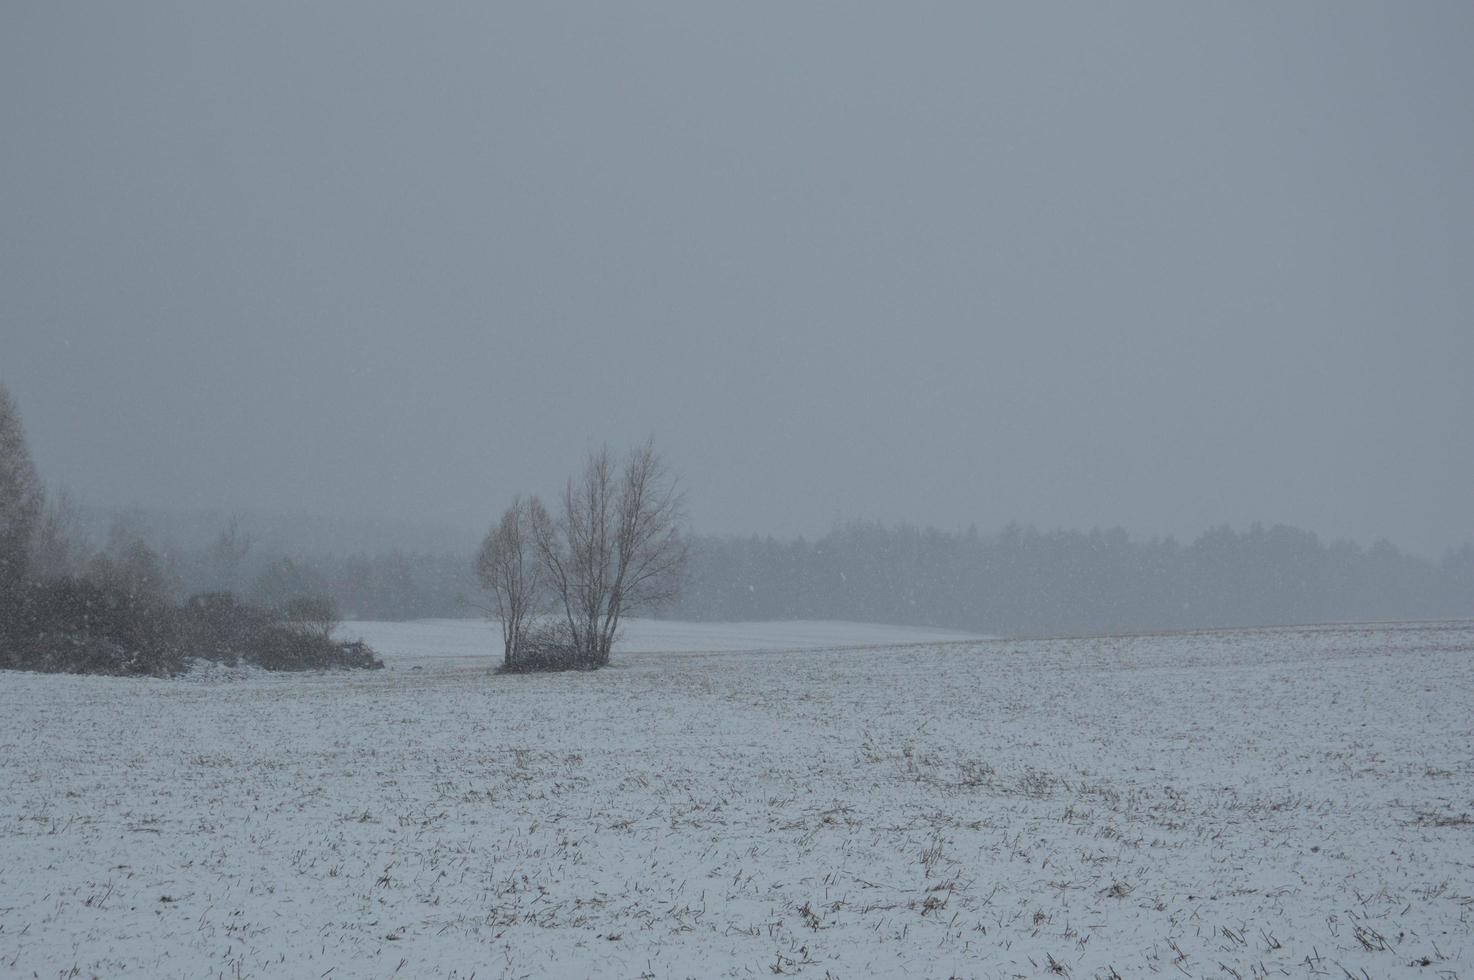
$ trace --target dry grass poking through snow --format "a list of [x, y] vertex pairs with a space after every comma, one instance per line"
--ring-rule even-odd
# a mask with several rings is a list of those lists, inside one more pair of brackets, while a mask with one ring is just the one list
[[1474, 627], [1458, 626], [1286, 630], [791, 653], [642, 654], [600, 674], [494, 678], [453, 658], [386, 657], [392, 668], [374, 675], [250, 676], [183, 683], [0, 673], [0, 975], [204, 977], [802, 976], [1121, 977], [1474, 977]]

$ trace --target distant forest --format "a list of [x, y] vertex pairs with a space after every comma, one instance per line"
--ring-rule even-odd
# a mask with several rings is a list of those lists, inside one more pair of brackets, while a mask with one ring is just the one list
[[[1044, 531], [1014, 525], [988, 535], [851, 521], [815, 539], [701, 536], [693, 540], [690, 581], [681, 599], [662, 613], [670, 618], [704, 620], [838, 619], [940, 627], [1016, 636], [1353, 621], [1474, 617], [1474, 545], [1465, 544], [1434, 561], [1404, 553], [1384, 540], [1367, 547], [1348, 542], [1325, 543], [1312, 533], [1290, 527], [1213, 528], [1186, 545], [1169, 538], [1135, 538], [1122, 531]], [[228, 590], [272, 608], [299, 594], [331, 596], [347, 619], [404, 619], [479, 616], [486, 606], [472, 571], [474, 542], [463, 552], [416, 553], [405, 551], [332, 557], [286, 554], [231, 526], [192, 548], [179, 547], [125, 519], [111, 527], [107, 550], [117, 551], [139, 536], [156, 552], [169, 587], [178, 595]]]
[[1474, 546], [1467, 543], [1435, 562], [1408, 555], [1383, 540], [1367, 548], [1349, 542], [1323, 543], [1315, 534], [1287, 526], [1211, 529], [1186, 546], [1170, 538], [1135, 539], [1122, 530], [1044, 532], [1014, 524], [996, 534], [962, 533], [852, 522], [813, 540], [778, 541], [772, 538], [702, 538], [694, 550], [692, 582], [672, 617], [708, 620], [826, 618], [942, 627], [1018, 636], [1353, 621], [1474, 617]]

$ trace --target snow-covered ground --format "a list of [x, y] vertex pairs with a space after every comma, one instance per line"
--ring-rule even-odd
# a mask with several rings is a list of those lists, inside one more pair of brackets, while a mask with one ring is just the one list
[[[798, 621], [727, 623], [703, 623], [633, 618], [624, 622], [620, 629], [619, 654], [783, 651], [905, 645], [979, 639], [975, 634], [929, 628], [828, 621]], [[405, 622], [350, 622], [342, 628], [343, 637], [362, 639], [390, 660], [424, 662], [424, 658], [464, 664], [493, 664], [500, 660], [502, 645], [499, 627], [494, 621], [458, 619]]]
[[225, 671], [183, 682], [0, 673], [0, 976], [453, 977], [913, 976], [1474, 977], [1474, 627], [1463, 625], [1262, 630], [1107, 639], [942, 642], [934, 634], [834, 625], [708, 627], [634, 624], [614, 669], [592, 673], [497, 678], [486, 673], [492, 636], [485, 624], [355, 624], [384, 651], [390, 669], [373, 673], [285, 675]]

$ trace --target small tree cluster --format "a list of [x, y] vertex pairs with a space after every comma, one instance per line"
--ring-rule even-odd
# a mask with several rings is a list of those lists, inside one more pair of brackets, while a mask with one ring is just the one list
[[492, 597], [503, 638], [504, 671], [601, 667], [608, 664], [624, 617], [635, 611], [655, 608], [678, 597], [689, 561], [683, 496], [676, 478], [648, 440], [617, 465], [607, 448], [589, 453], [581, 473], [569, 479], [554, 510], [537, 498], [515, 500], [483, 542], [476, 565], [481, 584]]
[[[191, 658], [250, 663], [272, 670], [291, 670], [383, 666], [363, 643], [339, 643], [331, 638], [339, 617], [332, 601], [303, 594], [311, 584], [290, 561], [266, 578], [266, 585], [277, 590], [270, 609], [243, 603], [227, 592], [199, 595], [180, 605], [172, 600], [167, 567], [124, 522], [115, 522], [107, 550], [88, 559], [80, 546], [76, 509], [63, 494], [48, 503], [28, 452], [17, 413], [8, 392], [0, 385], [0, 668], [79, 673], [171, 675], [186, 668]], [[232, 532], [222, 547], [233, 570], [249, 544]]]

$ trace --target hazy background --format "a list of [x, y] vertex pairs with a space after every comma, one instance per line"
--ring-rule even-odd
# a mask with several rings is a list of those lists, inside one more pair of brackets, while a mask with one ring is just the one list
[[628, 444], [652, 432], [685, 477], [698, 530], [812, 535], [844, 517], [992, 528], [1009, 521], [1191, 535], [1214, 523], [1278, 522], [1432, 554], [1474, 537], [1474, 58], [1474, 7], [1467, 3], [1236, 5], [674, 5], [203, 4], [5, 4], [0, 9], [0, 377], [19, 401], [38, 468], [92, 505], [305, 513], [481, 530], [516, 491], [554, 489], [591, 443]]

